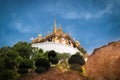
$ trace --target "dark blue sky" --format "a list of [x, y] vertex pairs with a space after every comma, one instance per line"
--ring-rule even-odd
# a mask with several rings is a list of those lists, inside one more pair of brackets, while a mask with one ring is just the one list
[[65, 33], [70, 33], [70, 34], [74, 39], [79, 41], [84, 48], [86, 49], [89, 54], [93, 51], [94, 48], [97, 48], [110, 42], [120, 40], [120, 0], [0, 0], [0, 47], [7, 46], [7, 45], [11, 46], [15, 44], [16, 42], [21, 41], [26, 41], [30, 42], [30, 38], [35, 37], [39, 34], [46, 35], [52, 31], [53, 30], [53, 26], [54, 18], [56, 17], [57, 26], [61, 25]]

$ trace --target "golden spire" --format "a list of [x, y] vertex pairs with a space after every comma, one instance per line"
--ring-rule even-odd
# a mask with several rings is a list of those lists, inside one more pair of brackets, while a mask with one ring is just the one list
[[52, 32], [56, 33], [56, 18], [54, 21], [54, 31]]

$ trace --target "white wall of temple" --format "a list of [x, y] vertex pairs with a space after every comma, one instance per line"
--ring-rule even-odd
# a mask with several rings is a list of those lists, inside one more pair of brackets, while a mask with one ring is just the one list
[[32, 44], [32, 47], [37, 47], [43, 49], [44, 51], [48, 51], [53, 50], [60, 53], [68, 53], [75, 54], [75, 53], [80, 51], [78, 49], [71, 46], [69, 46], [67, 45], [54, 42], [45, 42], [41, 43], [36, 43]]

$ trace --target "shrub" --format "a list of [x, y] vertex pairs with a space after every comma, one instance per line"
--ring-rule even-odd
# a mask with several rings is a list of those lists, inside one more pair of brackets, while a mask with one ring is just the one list
[[15, 69], [16, 63], [15, 61], [8, 57], [4, 57], [4, 68], [7, 69]]
[[29, 72], [28, 69], [20, 69], [22, 68], [18, 69], [18, 73], [23, 74], [25, 74]]
[[52, 50], [48, 52], [48, 58], [55, 57], [57, 56], [57, 53], [53, 50]]
[[70, 64], [70, 69], [73, 70], [74, 70], [78, 71], [82, 73], [83, 71], [81, 65], [77, 64], [72, 64], [71, 66]]
[[57, 53], [57, 56], [60, 61], [62, 61], [66, 62], [71, 56], [71, 54], [69, 53], [64, 53], [60, 54], [62, 53]]
[[52, 57], [54, 58], [50, 58], [49, 60], [51, 63], [52, 64], [57, 64], [59, 61], [57, 57]]
[[85, 62], [82, 56], [78, 55], [73, 55], [69, 58], [68, 63], [71, 64], [78, 64], [82, 66], [86, 63]]
[[31, 55], [32, 57], [33, 54], [32, 47], [30, 43], [26, 42], [20, 42], [16, 43], [13, 47], [13, 49], [17, 51], [19, 55], [25, 59], [29, 59]]
[[2, 70], [0, 73], [0, 80], [17, 80], [18, 76], [19, 78], [19, 74], [16, 74], [18, 73], [14, 70], [4, 69], [6, 70]]
[[38, 67], [44, 67], [47, 71], [50, 67], [50, 64], [48, 60], [40, 58], [41, 59], [37, 59], [35, 63], [35, 66]]
[[24, 69], [29, 69], [33, 67], [33, 61], [29, 59], [24, 59], [24, 60], [20, 62], [19, 67], [19, 68]]
[[42, 73], [46, 72], [46, 69], [43, 67], [37, 67], [35, 70], [35, 72], [39, 74]]
[[84, 48], [80, 48], [80, 51], [84, 54], [86, 54], [87, 53], [85, 49], [84, 51]]

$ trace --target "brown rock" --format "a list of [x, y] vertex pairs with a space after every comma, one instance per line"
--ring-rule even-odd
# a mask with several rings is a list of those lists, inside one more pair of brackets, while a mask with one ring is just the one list
[[95, 51], [91, 54], [93, 55], [90, 55], [87, 62], [85, 66], [86, 70], [86, 71], [85, 75], [92, 78], [96, 80], [120, 80], [120, 41], [116, 41], [118, 42], [113, 42], [108, 44], [108, 45], [102, 47], [94, 50]]
[[78, 72], [74, 71], [68, 71], [64, 72], [64, 73], [57, 68], [56, 67], [52, 67], [48, 72], [42, 74], [38, 74], [32, 73], [32, 74], [21, 78], [20, 80], [88, 80]]

